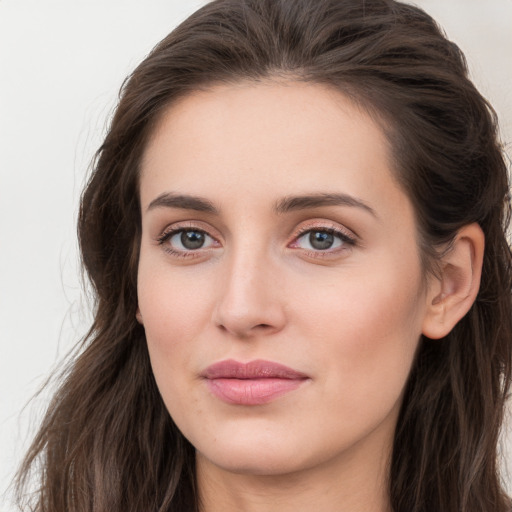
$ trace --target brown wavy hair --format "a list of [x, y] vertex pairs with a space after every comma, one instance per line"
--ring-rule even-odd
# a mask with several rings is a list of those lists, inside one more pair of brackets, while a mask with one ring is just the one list
[[[20, 505], [41, 512], [198, 511], [199, 507], [195, 485], [194, 449], [174, 425], [161, 399], [152, 374], [143, 328], [136, 321], [137, 296], [136, 279], [141, 228], [138, 186], [140, 159], [156, 122], [169, 105], [189, 93], [217, 84], [277, 78], [331, 85], [371, 113], [379, 121], [392, 145], [397, 177], [415, 207], [426, 271], [435, 267], [437, 248], [453, 239], [459, 228], [476, 221], [485, 233], [486, 247], [481, 288], [473, 307], [446, 338], [437, 341], [422, 338], [407, 385], [395, 436], [389, 475], [389, 494], [393, 512], [509, 512], [512, 507], [501, 486], [497, 458], [497, 444], [512, 372], [511, 256], [505, 233], [509, 218], [509, 187], [504, 156], [498, 140], [496, 113], [470, 82], [464, 56], [426, 13], [416, 7], [391, 0], [214, 0], [198, 10], [155, 47], [124, 84], [108, 134], [95, 159], [93, 172], [82, 196], [78, 230], [83, 263], [96, 293], [95, 320], [77, 356], [70, 362], [17, 478]], [[23, 494], [33, 476], [40, 483], [35, 491]]]

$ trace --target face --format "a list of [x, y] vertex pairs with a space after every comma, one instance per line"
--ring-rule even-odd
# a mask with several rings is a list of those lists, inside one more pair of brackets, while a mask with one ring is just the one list
[[143, 229], [138, 274], [139, 319], [144, 325], [153, 371], [164, 402], [178, 427], [197, 449], [198, 460], [229, 472], [275, 475], [325, 466], [386, 450], [391, 442], [403, 391], [422, 329], [426, 301], [412, 205], [393, 177], [389, 146], [379, 126], [339, 93], [315, 84], [269, 83], [220, 86], [188, 96], [170, 107], [157, 127], [144, 155], [140, 186]]

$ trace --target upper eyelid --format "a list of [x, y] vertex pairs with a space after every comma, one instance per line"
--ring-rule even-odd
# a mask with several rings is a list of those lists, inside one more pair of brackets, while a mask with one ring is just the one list
[[156, 239], [160, 241], [165, 239], [166, 240], [181, 232], [186, 231], [195, 231], [201, 233], [202, 233], [213, 239], [215, 238], [212, 236], [206, 231], [202, 229], [196, 228], [174, 228], [172, 229], [167, 229], [162, 232]]
[[[301, 236], [306, 233], [314, 231], [323, 231], [327, 232], [345, 234], [343, 235], [349, 236], [349, 233], [353, 233], [349, 230], [342, 229], [334, 226], [307, 226], [309, 227], [300, 228], [294, 236]], [[349, 237], [352, 238], [352, 236]]]
[[325, 231], [333, 233], [338, 233], [355, 242], [359, 240], [359, 236], [352, 230], [338, 223], [327, 221], [313, 221], [310, 223], [306, 222], [299, 226], [294, 232], [294, 237], [296, 238], [301, 236], [306, 233], [313, 231]]
[[171, 255], [176, 258], [189, 259], [193, 260], [200, 257], [205, 254], [205, 251], [210, 251], [213, 247], [210, 246], [206, 247], [201, 247], [197, 249], [182, 249], [174, 247], [170, 244], [170, 240], [179, 233], [185, 231], [194, 231], [203, 233], [215, 243], [219, 243], [216, 238], [210, 235], [206, 230], [190, 226], [186, 227], [180, 226], [170, 225], [163, 230], [160, 235], [157, 236], [156, 241], [159, 247]]
[[[344, 226], [334, 221], [315, 219], [302, 222], [292, 230], [289, 243], [309, 232], [314, 231], [327, 231], [335, 234], [337, 233], [351, 240], [355, 243], [359, 240], [359, 236], [351, 229]], [[199, 220], [186, 220], [169, 224], [159, 232], [155, 240], [159, 240], [177, 232], [189, 230], [196, 230], [204, 233], [218, 242], [223, 238], [217, 229], [210, 224]]]
[[334, 236], [347, 243], [354, 244], [356, 243], [356, 239], [353, 237], [348, 235], [344, 232], [336, 229], [324, 229], [318, 228], [320, 229], [308, 229], [294, 237], [294, 241], [298, 240], [302, 238], [309, 233], [320, 232], [327, 233]]
[[159, 231], [159, 233], [156, 238], [159, 239], [171, 234], [182, 231], [193, 231], [193, 230], [205, 233], [212, 238], [218, 241], [219, 236], [216, 234], [212, 234], [212, 232], [217, 233], [215, 229], [209, 225], [206, 227], [204, 222], [200, 221], [191, 221], [181, 221], [169, 224], [163, 229]]
[[358, 246], [358, 242], [357, 238], [350, 236], [339, 230], [325, 229], [324, 230], [320, 229], [308, 229], [301, 233], [297, 236], [295, 236], [291, 244], [288, 244], [288, 248], [297, 249], [292, 245], [298, 243], [299, 240], [309, 233], [317, 231], [318, 232], [327, 232], [338, 238], [342, 243], [342, 247], [338, 248], [321, 250], [316, 251], [319, 255], [322, 254], [326, 255], [330, 253], [337, 252], [341, 250]]

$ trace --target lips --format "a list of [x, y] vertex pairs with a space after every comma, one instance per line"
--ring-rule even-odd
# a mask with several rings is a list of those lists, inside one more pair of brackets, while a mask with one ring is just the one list
[[245, 405], [261, 405], [267, 403], [296, 389], [309, 379], [307, 375], [286, 366], [274, 362], [262, 360], [255, 360], [247, 363], [243, 363], [232, 360], [225, 360], [207, 367], [201, 375], [205, 380], [208, 388], [216, 397], [230, 404]]

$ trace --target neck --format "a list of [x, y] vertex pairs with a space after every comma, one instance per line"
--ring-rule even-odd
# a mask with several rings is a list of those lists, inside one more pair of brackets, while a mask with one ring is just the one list
[[386, 442], [383, 447], [382, 439], [376, 439], [374, 443], [367, 443], [363, 446], [353, 446], [349, 451], [321, 464], [284, 474], [249, 474], [233, 471], [217, 466], [200, 454], [197, 454], [197, 481], [202, 512], [268, 512], [278, 510], [282, 512], [308, 512], [312, 510], [322, 510], [322, 512], [389, 512], [388, 477], [391, 442]]

